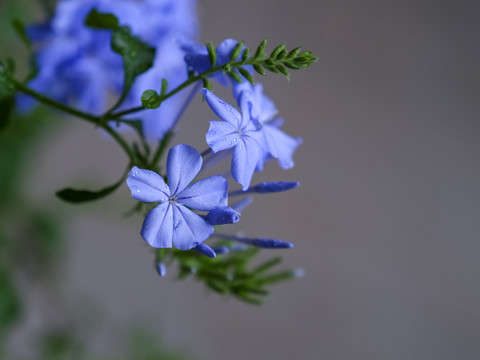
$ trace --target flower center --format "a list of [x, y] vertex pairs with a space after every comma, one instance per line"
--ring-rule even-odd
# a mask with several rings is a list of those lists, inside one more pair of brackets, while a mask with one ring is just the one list
[[174, 195], [170, 196], [168, 200], [170, 202], [168, 203], [175, 204], [177, 200], [177, 197]]

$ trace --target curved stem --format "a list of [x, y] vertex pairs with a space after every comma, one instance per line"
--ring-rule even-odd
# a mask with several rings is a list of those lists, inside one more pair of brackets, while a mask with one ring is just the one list
[[23, 84], [13, 79], [12, 79], [14, 83], [17, 90], [34, 98], [40, 102], [63, 111], [70, 114], [78, 117], [95, 124], [100, 126], [100, 118], [91, 114], [86, 113], [75, 109], [56, 101], [37, 92], [29, 88]]
[[130, 147], [123, 137], [118, 132], [111, 128], [108, 124], [104, 122], [102, 118], [70, 107], [52, 99], [37, 92], [12, 78], [17, 90], [34, 98], [40, 102], [50, 106], [94, 124], [100, 127], [109, 133], [122, 148], [129, 157], [130, 161], [134, 160], [135, 156]]
[[[191, 77], [181, 84], [176, 88], [160, 97], [162, 102], [167, 99], [181, 91], [190, 85], [219, 71], [223, 71], [226, 66], [234, 67], [234, 68], [242, 66], [247, 65], [259, 64], [264, 62], [264, 60], [252, 59], [246, 61], [241, 61], [233, 62], [217, 66], [197, 75]], [[108, 115], [108, 119], [115, 119], [122, 116], [141, 111], [148, 109], [140, 105], [139, 107], [129, 109], [119, 112]]]

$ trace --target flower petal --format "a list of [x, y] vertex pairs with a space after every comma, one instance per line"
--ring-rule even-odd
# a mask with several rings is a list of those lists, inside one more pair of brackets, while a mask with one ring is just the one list
[[208, 104], [214, 113], [223, 120], [235, 126], [236, 130], [240, 128], [241, 120], [241, 115], [238, 110], [233, 107], [227, 103], [223, 100], [219, 98], [206, 88], [204, 88], [200, 91], [205, 98]]
[[257, 141], [248, 136], [243, 136], [241, 139], [241, 143], [235, 147], [233, 152], [231, 169], [233, 178], [241, 185], [243, 190], [247, 190], [254, 172], [257, 164], [259, 161], [263, 151]]
[[278, 128], [274, 126], [269, 125], [265, 125], [263, 129], [265, 136], [266, 143], [266, 147], [269, 153], [275, 158], [277, 158], [279, 164], [282, 169], [289, 169], [294, 166], [293, 155], [296, 149], [303, 141], [301, 138], [294, 138], [284, 132]]
[[216, 175], [206, 179], [196, 182], [178, 194], [178, 202], [193, 209], [204, 211], [209, 211], [217, 207], [223, 207], [227, 206], [228, 190], [228, 182], [222, 175]]
[[211, 147], [214, 153], [220, 151], [225, 150], [234, 146], [239, 142], [240, 136], [237, 132], [237, 130], [232, 124], [222, 121], [210, 121], [210, 125], [209, 130], [206, 135], [206, 140], [207, 144]]
[[191, 181], [193, 180], [200, 170], [202, 165], [202, 159], [197, 150], [190, 146], [184, 144], [180, 144], [170, 149], [167, 160], [167, 174], [171, 195], [176, 195], [186, 188]]
[[181, 250], [187, 250], [192, 249], [212, 235], [214, 231], [214, 227], [208, 223], [198, 215], [194, 213], [182, 205], [177, 203], [177, 204], [173, 206], [173, 218], [174, 222], [173, 229], [173, 243], [175, 247]]
[[149, 212], [145, 218], [141, 231], [142, 238], [151, 246], [157, 248], [172, 248], [173, 228], [173, 207], [169, 202], [165, 202], [156, 207]]
[[126, 182], [132, 193], [132, 197], [137, 200], [145, 202], [164, 202], [168, 199], [170, 192], [168, 187], [162, 177], [153, 171], [149, 170], [141, 169], [135, 166], [132, 169], [129, 174]]

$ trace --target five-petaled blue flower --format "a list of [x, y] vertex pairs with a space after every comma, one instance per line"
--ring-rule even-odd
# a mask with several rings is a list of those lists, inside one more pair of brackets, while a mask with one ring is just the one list
[[233, 150], [231, 170], [233, 178], [241, 185], [243, 190], [247, 190], [249, 186], [257, 164], [261, 161], [263, 152], [262, 148], [263, 136], [259, 129], [262, 125], [255, 119], [251, 118], [250, 113], [251, 102], [249, 98], [249, 93], [244, 93], [245, 96], [240, 97], [239, 102], [242, 113], [221, 99], [216, 96], [210, 91], [204, 88], [201, 92], [214, 113], [225, 121], [210, 121], [210, 125], [209, 130], [206, 135], [206, 141], [214, 153], [232, 148]]
[[173, 244], [177, 249], [186, 250], [194, 248], [212, 235], [214, 231], [214, 227], [201, 217], [190, 209], [209, 211], [219, 207], [227, 207], [227, 198], [228, 184], [225, 178], [219, 174], [189, 185], [201, 169], [202, 165], [202, 157], [193, 147], [181, 144], [170, 149], [167, 160], [167, 169], [168, 186], [161, 176], [150, 170], [146, 170], [135, 167], [131, 170], [127, 179], [127, 183], [134, 199], [145, 202], [160, 202], [160, 204], [150, 211], [145, 218], [141, 232], [143, 239], [153, 247], [162, 248], [170, 248]]

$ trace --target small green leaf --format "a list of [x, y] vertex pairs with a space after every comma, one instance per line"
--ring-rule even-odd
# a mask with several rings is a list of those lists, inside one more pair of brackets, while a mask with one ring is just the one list
[[122, 56], [124, 71], [124, 84], [122, 94], [120, 98], [112, 109], [111, 111], [120, 105], [128, 93], [137, 76], [143, 73], [152, 67], [155, 56], [155, 48], [150, 46], [142, 41], [141, 39], [131, 34], [129, 27], [121, 26], [114, 29], [112, 36], [111, 43], [112, 50]]
[[245, 69], [243, 67], [239, 67], [238, 69], [242, 76], [246, 78], [252, 85], [255, 83], [253, 78], [251, 74]]
[[236, 61], [240, 55], [244, 44], [243, 42], [239, 42], [234, 48], [231, 55], [230, 62]]
[[85, 19], [85, 25], [95, 29], [108, 29], [112, 30], [118, 27], [119, 23], [118, 18], [114, 15], [110, 13], [100, 13], [97, 9], [93, 8], [90, 12]]
[[206, 45], [210, 61], [211, 66], [214, 67], [216, 66], [216, 57], [217, 57], [215, 48], [214, 47], [213, 43], [209, 42], [207, 42]]
[[239, 74], [235, 71], [233, 70], [226, 73], [234, 80], [234, 81], [238, 83], [242, 83], [243, 81]]
[[255, 71], [261, 75], [264, 76], [266, 76], [266, 72], [264, 70], [260, 65], [254, 64], [253, 66]]
[[160, 95], [163, 96], [167, 93], [168, 85], [168, 80], [164, 78], [162, 78], [161, 85], [161, 91]]
[[242, 61], [244, 62], [248, 60], [249, 59], [249, 55], [250, 51], [249, 48], [245, 48], [242, 55]]
[[286, 69], [285, 67], [279, 64], [278, 65], [277, 63], [276, 68], [280, 73], [284, 74], [287, 78], [288, 79], [290, 78], [290, 74]]
[[162, 97], [154, 90], [149, 89], [143, 92], [141, 96], [141, 100], [143, 107], [147, 108], [148, 109], [155, 109], [159, 107], [162, 101]]
[[271, 59], [281, 59], [286, 53], [286, 45], [284, 44], [280, 44], [282, 45], [278, 45], [272, 52], [270, 56]]
[[258, 47], [254, 56], [254, 60], [255, 59], [261, 58], [265, 56], [265, 48], [267, 44], [267, 39], [264, 39], [260, 45]]
[[97, 200], [106, 196], [114, 192], [123, 182], [125, 178], [126, 173], [118, 182], [110, 186], [97, 191], [82, 190], [78, 190], [69, 188], [61, 190], [56, 192], [56, 196], [62, 200], [71, 203], [80, 203]]
[[296, 47], [298, 48], [295, 48], [288, 53], [287, 58], [295, 58], [300, 51], [301, 49], [301, 47]]
[[26, 32], [24, 23], [19, 19], [17, 18], [12, 21], [12, 26], [15, 31], [19, 37], [28, 49], [31, 49], [31, 42]]

